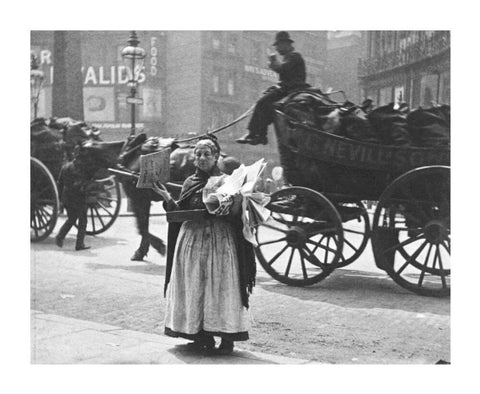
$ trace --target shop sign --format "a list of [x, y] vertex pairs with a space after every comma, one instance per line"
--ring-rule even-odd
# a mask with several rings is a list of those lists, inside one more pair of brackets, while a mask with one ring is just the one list
[[251, 65], [245, 65], [245, 68], [244, 68], [246, 72], [262, 76], [262, 79], [267, 80], [274, 82], [278, 82], [278, 78], [277, 73], [271, 70]]
[[143, 103], [144, 103], [142, 98], [127, 97], [126, 100], [127, 103], [130, 104], [143, 105]]

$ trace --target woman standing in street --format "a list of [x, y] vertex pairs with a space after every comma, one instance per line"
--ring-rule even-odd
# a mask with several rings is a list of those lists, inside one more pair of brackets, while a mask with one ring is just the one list
[[[170, 223], [169, 227], [165, 291], [167, 296], [165, 319], [165, 334], [174, 337], [182, 337], [193, 341], [192, 346], [197, 349], [204, 349], [220, 354], [230, 354], [233, 350], [235, 341], [248, 340], [249, 317], [247, 311], [249, 298], [255, 281], [255, 259], [252, 245], [243, 238], [242, 232], [243, 224], [241, 218], [241, 195], [223, 200], [218, 213], [214, 215], [207, 214], [178, 223]], [[206, 209], [201, 196], [207, 183], [218, 187], [223, 183], [226, 176], [218, 170], [217, 163], [220, 153], [220, 148], [215, 138], [208, 136], [199, 140], [194, 151], [196, 172], [184, 182], [179, 200], [174, 201], [164, 186], [155, 186], [154, 190], [165, 199], [164, 207], [167, 211], [182, 210]], [[214, 336], [221, 337], [221, 345], [216, 350]]]

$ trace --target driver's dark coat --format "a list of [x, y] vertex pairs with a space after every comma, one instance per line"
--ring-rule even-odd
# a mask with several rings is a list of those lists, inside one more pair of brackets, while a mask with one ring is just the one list
[[304, 60], [300, 53], [293, 51], [285, 54], [281, 63], [275, 63], [270, 65], [270, 68], [279, 74], [279, 86], [287, 90], [305, 86], [306, 80], [306, 68]]

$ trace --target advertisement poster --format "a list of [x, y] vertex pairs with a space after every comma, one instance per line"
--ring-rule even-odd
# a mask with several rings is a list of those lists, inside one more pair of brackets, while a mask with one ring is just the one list
[[162, 93], [160, 88], [143, 88], [141, 95], [144, 101], [142, 108], [142, 119], [146, 121], [151, 120], [157, 120], [161, 118], [162, 114], [161, 107]]
[[85, 119], [87, 122], [98, 121], [115, 121], [114, 104], [114, 87], [84, 87], [83, 94], [84, 92], [84, 107]]

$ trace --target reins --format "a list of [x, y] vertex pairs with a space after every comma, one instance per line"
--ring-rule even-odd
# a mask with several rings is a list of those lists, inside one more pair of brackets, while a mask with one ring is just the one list
[[[226, 129], [231, 126], [239, 122], [245, 118], [254, 110], [255, 104], [254, 104], [241, 115], [237, 118], [229, 123], [216, 129], [212, 131], [208, 131], [203, 134], [189, 138], [179, 140], [175, 140], [176, 143], [180, 143], [189, 142], [210, 134], [215, 134]], [[325, 98], [333, 103], [336, 103], [327, 96], [332, 95], [336, 93], [342, 93], [346, 101], [346, 96], [344, 91], [339, 90], [331, 92], [327, 93], [324, 93], [320, 91], [318, 92]], [[295, 94], [299, 92], [293, 92]]]
[[180, 143], [189, 142], [210, 134], [214, 134], [226, 129], [231, 126], [239, 122], [248, 116], [253, 110], [255, 106], [256, 105], [252, 105], [250, 108], [237, 118], [229, 123], [216, 129], [212, 131], [208, 131], [205, 133], [201, 135], [193, 137], [180, 140], [175, 140], [176, 143]]

